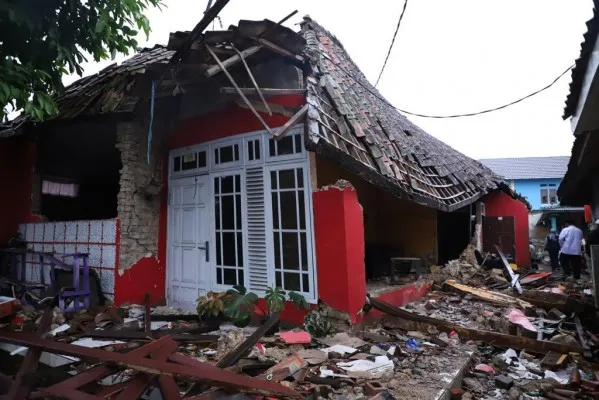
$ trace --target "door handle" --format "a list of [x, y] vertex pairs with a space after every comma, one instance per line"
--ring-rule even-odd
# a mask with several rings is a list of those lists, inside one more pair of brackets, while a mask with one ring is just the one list
[[208, 262], [209, 262], [209, 241], [205, 241], [205, 245], [203, 246], [198, 246], [198, 249], [206, 251], [205, 252], [205, 261]]

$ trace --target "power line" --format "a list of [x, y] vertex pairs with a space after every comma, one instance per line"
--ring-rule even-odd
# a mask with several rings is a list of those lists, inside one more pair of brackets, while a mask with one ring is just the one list
[[475, 112], [449, 115], [429, 115], [408, 111], [395, 106], [375, 91], [356, 78], [340, 64], [335, 62], [325, 53], [321, 49], [317, 50], [322, 54], [350, 78], [365, 89], [371, 94], [389, 106], [405, 114], [424, 118], [445, 119], [474, 116], [488, 113], [500, 110], [519, 103], [544, 91], [551, 87], [568, 72], [575, 66], [573, 65], [570, 66], [560, 74], [549, 84], [527, 95], [503, 105], [496, 107]]
[[403, 113], [415, 116], [426, 118], [444, 119], [474, 116], [488, 113], [500, 110], [516, 104], [521, 102], [542, 92], [550, 88], [561, 78], [575, 66], [571, 65], [564, 71], [559, 75], [550, 83], [542, 88], [531, 93], [506, 104], [496, 107], [475, 112], [459, 114], [440, 116], [442, 115], [428, 115], [410, 112], [396, 107], [395, 108]]
[[408, 0], [405, 0], [404, 5], [397, 24], [390, 46], [383, 65], [380, 72], [374, 87], [378, 86], [378, 84], [384, 71], [391, 53], [399, 29], [405, 12], [407, 6]]

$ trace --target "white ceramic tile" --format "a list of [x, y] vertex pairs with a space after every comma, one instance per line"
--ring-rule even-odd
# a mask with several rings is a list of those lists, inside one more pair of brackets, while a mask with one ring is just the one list
[[58, 254], [64, 254], [65, 252], [65, 246], [64, 244], [56, 243], [54, 247], [54, 251]]
[[64, 222], [58, 222], [54, 224], [56, 225], [54, 239], [55, 242], [60, 242], [64, 243], [66, 240], [66, 223]]
[[66, 223], [66, 240], [64, 240], [68, 243], [75, 243], [77, 240], [77, 223], [73, 221], [69, 221], [67, 222]]
[[33, 241], [36, 242], [42, 242], [44, 237], [44, 224], [43, 224], [39, 223], [41, 224], [34, 224], [34, 229], [35, 227]]
[[43, 245], [40, 243], [34, 243], [32, 246], [33, 250], [37, 252], [42, 252], [43, 250]]
[[55, 224], [50, 222], [51, 223], [45, 223], [43, 233], [44, 231], [43, 241], [46, 243], [50, 243], [54, 242], [54, 236]]
[[72, 245], [68, 244], [70, 245], [65, 245], [65, 249], [64, 254], [72, 254], [76, 252], [76, 250], [75, 245]]
[[49, 267], [45, 267], [44, 270], [45, 285], [49, 285], [51, 281], [50, 273], [50, 269]]
[[116, 245], [105, 245], [103, 246], [102, 247], [102, 254], [101, 265], [99, 266], [106, 268], [114, 268], [116, 264]]
[[75, 240], [79, 243], [89, 243], [90, 225], [88, 221], [78, 221], [77, 224], [77, 240]]
[[116, 220], [112, 219], [113, 220], [107, 220], [103, 221], [102, 242], [103, 243], [111, 244], [115, 244], [116, 242]]
[[90, 245], [89, 248], [89, 265], [92, 267], [97, 267], [101, 266], [101, 256], [102, 256], [101, 251], [102, 247], [99, 245]]
[[27, 238], [26, 237], [27, 224], [23, 224], [19, 225], [19, 232], [22, 236], [23, 238]]
[[90, 224], [90, 235], [89, 242], [92, 243], [101, 243], [102, 241], [102, 235], [103, 221], [91, 221]]
[[115, 286], [114, 279], [114, 271], [108, 270], [98, 270], [98, 273], [100, 277], [101, 287], [102, 285], [102, 291], [106, 293], [114, 293], [114, 284]]
[[44, 243], [42, 247], [42, 251], [48, 253], [52, 253], [54, 250], [54, 244], [52, 243]]
[[79, 253], [84, 253], [89, 254], [90, 250], [90, 249], [89, 245], [81, 243], [77, 243], [76, 246], [76, 252]]
[[34, 236], [34, 231], [35, 227], [34, 224], [23, 224], [26, 228], [25, 238], [27, 242], [33, 242]]

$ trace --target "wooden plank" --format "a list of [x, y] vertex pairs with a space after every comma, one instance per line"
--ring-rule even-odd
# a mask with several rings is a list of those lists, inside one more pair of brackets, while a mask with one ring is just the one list
[[475, 288], [470, 286], [458, 283], [454, 280], [448, 280], [444, 284], [463, 293], [468, 293], [470, 294], [478, 299], [491, 303], [507, 307], [520, 307], [524, 309], [532, 309], [533, 305], [528, 302], [512, 296], [501, 293], [479, 288]]
[[305, 61], [304, 57], [295, 54], [286, 49], [283, 48], [263, 38], [254, 38], [259, 43], [265, 48], [280, 55], [289, 59], [297, 63], [303, 64]]
[[465, 328], [450, 322], [416, 314], [406, 311], [378, 299], [370, 298], [370, 303], [375, 309], [392, 316], [397, 317], [409, 323], [411, 329], [425, 329], [432, 324], [443, 331], [449, 332], [454, 331], [463, 339], [487, 342], [499, 347], [510, 347], [516, 349], [542, 354], [552, 351], [558, 352], [562, 354], [575, 353], [583, 354], [584, 350], [581, 346], [568, 345], [533, 339], [527, 337], [508, 335], [495, 332]]
[[[269, 109], [275, 114], [282, 115], [291, 118], [294, 114], [293, 109], [287, 108], [275, 103], [269, 103]], [[259, 112], [267, 113], [268, 112], [262, 103], [253, 101], [250, 100], [251, 105]], [[233, 102], [238, 106], [245, 109], [251, 109], [242, 101], [238, 99]]]
[[279, 140], [287, 135], [291, 129], [303, 119], [307, 113], [309, 108], [309, 104], [305, 104], [301, 109], [282, 126], [276, 129], [272, 134], [275, 140]]
[[216, 0], [215, 4], [205, 11], [204, 15], [202, 18], [190, 33], [187, 39], [181, 47], [177, 51], [175, 55], [171, 58], [170, 63], [175, 64], [186, 56], [190, 47], [202, 33], [218, 15], [223, 8], [227, 5], [230, 0]]
[[241, 53], [233, 46], [234, 51], [239, 55], [240, 59], [244, 66], [253, 85], [265, 107], [267, 110], [269, 115], [272, 116], [272, 112], [269, 107], [269, 106], [264, 97], [246, 61], [245, 58], [242, 53]]
[[262, 46], [258, 45], [248, 48], [236, 54], [229, 58], [222, 61], [223, 67], [219, 65], [215, 65], [207, 69], [204, 74], [207, 77], [211, 77], [223, 71], [223, 68], [228, 68], [243, 60], [243, 59], [252, 55], [256, 53], [262, 49]]
[[[302, 95], [305, 93], [305, 89], [289, 89], [267, 88], [260, 88], [260, 90], [264, 96], [268, 97], [269, 96], [294, 95]], [[221, 87], [220, 91], [222, 95], [237, 95], [238, 91], [233, 87]], [[253, 88], [240, 88], [240, 91], [247, 96], [254, 96], [258, 95], [257, 89]]]
[[296, 398], [300, 397], [299, 392], [275, 383], [255, 379], [223, 370], [205, 363], [199, 363], [199, 366], [193, 368], [188, 366], [158, 361], [141, 357], [133, 357], [129, 354], [123, 354], [96, 349], [92, 349], [74, 345], [39, 338], [35, 335], [25, 333], [5, 332], [0, 332], [0, 342], [9, 343], [22, 346], [26, 346], [57, 354], [68, 355], [88, 360], [111, 363], [125, 368], [132, 369], [150, 374], [177, 376], [196, 382], [204, 382], [213, 386], [222, 387], [228, 390], [261, 395], [271, 397], [283, 397]]
[[[13, 383], [8, 393], [8, 400], [21, 400], [27, 398], [31, 391], [31, 387], [24, 382], [27, 376], [34, 373], [37, 369], [41, 355], [43, 349], [35, 348], [29, 348], [26, 354]], [[52, 322], [53, 314], [53, 306], [48, 306], [44, 311], [39, 325], [35, 335], [39, 338], [43, 338], [49, 330]]]

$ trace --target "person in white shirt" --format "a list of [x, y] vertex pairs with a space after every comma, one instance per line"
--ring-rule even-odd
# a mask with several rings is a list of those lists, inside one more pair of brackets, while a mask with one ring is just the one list
[[564, 276], [569, 276], [572, 272], [574, 279], [579, 280], [581, 272], [581, 252], [583, 236], [582, 230], [575, 226], [574, 222], [569, 219], [566, 223], [566, 227], [560, 232], [559, 239], [561, 256], [560, 254], [560, 263], [564, 272]]

